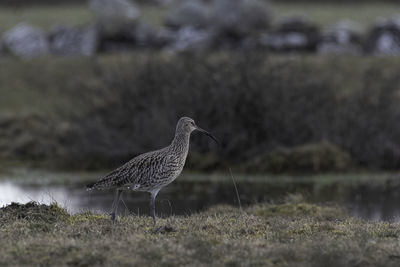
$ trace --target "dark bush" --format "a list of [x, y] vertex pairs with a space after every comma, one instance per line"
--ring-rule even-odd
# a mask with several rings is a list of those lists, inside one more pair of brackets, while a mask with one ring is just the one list
[[[201, 153], [211, 153], [216, 157], [232, 164], [243, 164], [253, 159], [282, 147], [289, 148], [326, 140], [350, 154], [357, 166], [380, 168], [400, 168], [400, 128], [396, 127], [400, 114], [398, 103], [399, 83], [396, 72], [400, 67], [389, 70], [383, 66], [376, 67], [370, 63], [361, 71], [362, 82], [352, 80], [356, 77], [348, 77], [346, 63], [338, 61], [329, 64], [329, 57], [321, 61], [300, 58], [296, 60], [284, 59], [270, 59], [260, 54], [230, 54], [184, 55], [168, 57], [157, 56], [148, 58], [139, 65], [135, 63], [130, 67], [118, 68], [118, 70], [102, 69], [107, 101], [98, 108], [94, 108], [88, 118], [82, 120], [83, 137], [88, 137], [80, 148], [88, 146], [88, 151], [95, 147], [95, 155], [112, 155], [112, 158], [126, 159], [141, 152], [167, 145], [173, 137], [175, 123], [180, 116], [191, 116], [203, 127], [210, 130], [222, 140], [222, 149], [218, 148], [205, 137], [195, 134], [192, 140], [194, 151]], [[329, 157], [321, 156], [325, 163], [320, 163], [321, 167], [305, 167], [316, 171], [343, 169], [349, 165], [336, 166], [337, 162]], [[339, 161], [344, 161], [345, 156], [341, 155]], [[333, 164], [331, 169], [325, 164]], [[338, 77], [337, 70], [342, 76]]]
[[[205, 170], [225, 169], [226, 164], [240, 169], [244, 166], [252, 166], [254, 172], [263, 170], [280, 171], [300, 169], [310, 171], [344, 170], [348, 165], [339, 162], [346, 162], [346, 154], [350, 155], [352, 164], [361, 168], [400, 169], [400, 130], [399, 81], [400, 65], [396, 59], [383, 58], [291, 56], [269, 57], [261, 53], [228, 53], [167, 55], [162, 53], [139, 53], [128, 57], [103, 57], [98, 60], [88, 59], [84, 62], [54, 61], [51, 68], [42, 69], [41, 65], [31, 63], [36, 73], [46, 73], [41, 83], [35, 83], [36, 76], [25, 75], [32, 72], [25, 66], [9, 68], [18, 71], [2, 77], [6, 82], [0, 84], [7, 90], [12, 83], [10, 75], [32, 87], [40, 86], [40, 92], [47, 95], [56, 88], [67, 102], [73, 116], [64, 110], [64, 120], [46, 119], [35, 119], [33, 124], [23, 119], [17, 122], [1, 125], [3, 139], [0, 143], [2, 155], [26, 158], [34, 157], [56, 159], [65, 167], [109, 167], [118, 165], [138, 154], [168, 145], [173, 137], [176, 121], [182, 116], [192, 116], [200, 126], [214, 133], [223, 142], [220, 149], [209, 138], [194, 132], [191, 144], [191, 156], [188, 167]], [[272, 168], [260, 161], [260, 165], [254, 163], [259, 159], [277, 152], [285, 150], [285, 162], [294, 161], [292, 154], [301, 155], [304, 164], [294, 163], [278, 169]], [[330, 149], [307, 145], [327, 142], [340, 150]], [[313, 165], [315, 160], [319, 161], [318, 166]]]
[[302, 145], [291, 148], [279, 148], [271, 152], [256, 157], [243, 166], [243, 171], [249, 172], [256, 171], [279, 173], [286, 172], [315, 172], [340, 171], [347, 170], [351, 165], [349, 154], [338, 147], [328, 142], [323, 142], [319, 143]]
[[[81, 129], [88, 130], [86, 144], [100, 142], [89, 147], [103, 150], [93, 154], [108, 154], [112, 153], [129, 156], [168, 144], [173, 136], [175, 123], [180, 116], [186, 115], [195, 118], [199, 125], [214, 132], [222, 141], [223, 149], [219, 150], [205, 137], [194, 136], [193, 143], [195, 150], [203, 153], [212, 150], [222, 158], [235, 162], [243, 162], [268, 150], [281, 146], [295, 146], [323, 138], [329, 122], [323, 120], [330, 115], [329, 107], [334, 108], [334, 91], [329, 89], [328, 80], [320, 79], [324, 82], [315, 81], [306, 68], [300, 69], [288, 62], [269, 64], [265, 57], [258, 55], [228, 54], [205, 57], [190, 55], [186, 55], [165, 59], [161, 57], [150, 58], [145, 65], [135, 68], [135, 75], [132, 74], [134, 67], [103, 73], [104, 81], [112, 95], [109, 102], [94, 110], [88, 119], [84, 119]], [[301, 81], [293, 88], [293, 81]]]

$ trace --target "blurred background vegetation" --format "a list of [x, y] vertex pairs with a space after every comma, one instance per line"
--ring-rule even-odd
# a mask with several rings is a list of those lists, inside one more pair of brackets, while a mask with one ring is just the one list
[[[344, 0], [337, 1], [329, 0], [278, 0], [269, 2], [273, 10], [273, 19], [277, 20], [282, 17], [297, 15], [301, 15], [316, 23], [320, 26], [328, 26], [343, 19], [351, 19], [364, 26], [372, 25], [380, 17], [389, 18], [398, 13], [399, 13], [398, 1], [394, 0], [378, 1], [380, 0], [354, 0], [350, 1]], [[0, 3], [0, 31], [4, 31], [9, 29], [18, 23], [24, 21], [48, 29], [58, 24], [75, 25], [81, 25], [89, 22], [93, 19], [94, 15], [88, 7], [86, 0], [73, 0], [69, 1], [61, 0], [5, 0]], [[135, 1], [140, 9], [141, 17], [145, 20], [155, 25], [161, 25], [165, 16], [168, 11], [168, 7], [162, 6], [155, 1], [142, 1]]]
[[239, 172], [302, 173], [365, 170], [392, 170], [400, 168], [399, 87], [400, 24], [397, 15], [400, 5], [395, 1], [354, 0], [350, 1], [298, 1], [282, 0], [270, 2], [253, 0], [231, 1], [220, 0], [196, 1], [142, 1], [128, 2], [120, 0], [65, 1], [59, 0], [11, 0], [0, 2], [0, 32], [3, 36], [0, 52], [0, 154], [2, 161], [24, 161], [52, 168], [85, 169], [111, 168], [140, 153], [167, 145], [173, 136], [175, 123], [180, 116], [191, 116], [203, 127], [210, 130], [222, 140], [222, 148], [216, 148], [200, 135], [193, 138], [193, 149], [188, 162], [188, 169], [206, 171], [226, 170], [229, 165]]
[[[80, 265], [143, 262], [176, 265], [186, 262], [205, 262], [244, 266], [399, 266], [400, 176], [400, 1], [394, 0], [101, 0], [0, 0], [0, 208], [0, 219], [2, 226], [0, 264]], [[173, 137], [176, 123], [181, 116], [189, 116], [220, 139], [222, 144], [219, 148], [204, 135], [193, 133], [187, 164], [181, 177], [160, 192], [156, 204], [161, 223], [177, 227], [177, 233], [150, 233], [147, 193], [125, 194], [119, 210], [123, 216], [112, 226], [106, 216], [114, 199], [111, 191], [86, 191], [85, 186], [136, 155], [168, 145]], [[36, 204], [28, 201], [37, 201], [50, 206]]]

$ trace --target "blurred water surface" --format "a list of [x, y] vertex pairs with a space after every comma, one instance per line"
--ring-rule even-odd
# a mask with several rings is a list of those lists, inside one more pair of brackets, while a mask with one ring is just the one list
[[[277, 202], [281, 201], [290, 194], [301, 194], [308, 201], [315, 203], [326, 203], [343, 207], [353, 216], [375, 221], [400, 221], [400, 209], [396, 203], [400, 203], [400, 174], [358, 174], [307, 176], [270, 176], [238, 175], [234, 174], [242, 204], [247, 205], [263, 202]], [[104, 173], [64, 173], [41, 170], [28, 170], [23, 168], [0, 174], [0, 207], [15, 202], [25, 203], [31, 201], [49, 204], [55, 202], [66, 208], [69, 212], [74, 213], [91, 210], [96, 212], [109, 213], [111, 207], [115, 191], [86, 191], [85, 184], [98, 178]], [[157, 198], [157, 211], [160, 216], [179, 215], [184, 215], [203, 210], [213, 205], [221, 204], [238, 205], [237, 197], [231, 177], [225, 174], [214, 174], [210, 175], [191, 173], [184, 173], [181, 177], [160, 192]], [[149, 197], [147, 193], [134, 192], [125, 192], [119, 210], [120, 214], [148, 214], [148, 207]]]

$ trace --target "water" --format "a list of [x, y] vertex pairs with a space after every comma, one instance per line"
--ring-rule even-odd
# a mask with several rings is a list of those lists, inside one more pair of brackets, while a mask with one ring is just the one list
[[[400, 203], [400, 175], [346, 175], [338, 176], [326, 176], [306, 178], [296, 177], [240, 177], [236, 180], [242, 205], [248, 205], [256, 203], [280, 201], [289, 194], [302, 194], [309, 202], [334, 204], [347, 208], [351, 215], [370, 220], [400, 221], [400, 207], [396, 204]], [[85, 183], [95, 180], [100, 174], [87, 174], [53, 173], [44, 171], [20, 170], [10, 174], [0, 176], [0, 207], [15, 202], [25, 203], [31, 201], [49, 204], [55, 201], [72, 213], [80, 212], [89, 210], [106, 213], [110, 211], [114, 196], [114, 191], [86, 191]], [[239, 205], [236, 194], [231, 178], [224, 176], [209, 176], [197, 174], [189, 174], [182, 177], [162, 190], [157, 197], [156, 208], [158, 215], [163, 216], [189, 214], [203, 210], [213, 205], [220, 204]], [[121, 203], [119, 212], [123, 214], [148, 214], [149, 194], [137, 192], [125, 192]]]

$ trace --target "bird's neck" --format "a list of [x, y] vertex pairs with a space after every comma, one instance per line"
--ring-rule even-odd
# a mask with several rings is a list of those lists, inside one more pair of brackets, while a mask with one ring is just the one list
[[171, 145], [171, 150], [172, 148], [173, 152], [179, 153], [183, 153], [186, 155], [187, 155], [189, 148], [190, 136], [190, 132], [176, 132], [176, 133]]

